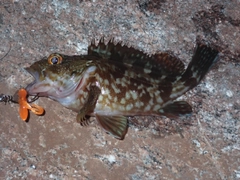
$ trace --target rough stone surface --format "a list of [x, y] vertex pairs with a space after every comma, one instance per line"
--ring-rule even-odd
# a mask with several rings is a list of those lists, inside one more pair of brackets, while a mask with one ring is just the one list
[[154, 53], [158, 51], [170, 51], [181, 58], [185, 63], [189, 63], [197, 38], [221, 49], [220, 60], [208, 74], [202, 83], [183, 97], [194, 107], [193, 116], [172, 121], [163, 117], [134, 117], [129, 120], [133, 122], [124, 141], [119, 141], [104, 133], [95, 121], [87, 127], [82, 127], [74, 121], [76, 114], [58, 104], [46, 98], [41, 98], [36, 102], [45, 108], [46, 115], [38, 117], [32, 113], [29, 122], [24, 122], [19, 118], [17, 105], [0, 103], [0, 179], [130, 179], [134, 180], [143, 179], [240, 179], [240, 19], [240, 0], [168, 0], [120, 0], [116, 1], [112, 0], [45, 0], [41, 1], [23, 0], [0, 0], [0, 93], [13, 94], [18, 88], [26, 86], [33, 78], [23, 69], [32, 63], [53, 52], [59, 52], [70, 55], [86, 53], [88, 45], [92, 39], [100, 39], [103, 35], [107, 39], [113, 37], [148, 53]]

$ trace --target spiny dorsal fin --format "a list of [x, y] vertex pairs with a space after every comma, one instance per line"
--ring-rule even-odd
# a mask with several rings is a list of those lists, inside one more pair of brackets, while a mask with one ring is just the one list
[[107, 43], [105, 42], [104, 37], [102, 37], [97, 45], [96, 44], [94, 40], [92, 41], [90, 46], [88, 48], [88, 55], [92, 55], [99, 56], [103, 58], [109, 59], [117, 61], [121, 61], [125, 58], [138, 57], [148, 58], [150, 56], [145, 53], [132, 47], [129, 47], [125, 45], [121, 42], [114, 43], [114, 38], [113, 38]]
[[144, 74], [145, 73], [158, 76], [163, 75], [174, 76], [182, 74], [184, 71], [184, 65], [181, 60], [177, 58], [169, 53], [158, 53], [151, 56], [143, 52], [132, 47], [127, 47], [129, 46], [124, 45], [120, 42], [116, 43], [114, 43], [114, 39], [112, 39], [107, 43], [106, 44], [104, 38], [101, 38], [97, 46], [95, 42], [96, 41], [92, 41], [90, 46], [88, 48], [88, 55], [92, 55], [97, 56], [101, 58], [120, 63], [122, 63], [129, 67], [134, 68], [140, 69], [144, 70]]

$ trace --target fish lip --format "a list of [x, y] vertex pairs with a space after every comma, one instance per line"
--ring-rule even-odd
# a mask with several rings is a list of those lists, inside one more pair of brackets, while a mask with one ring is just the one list
[[40, 87], [37, 86], [40, 86], [42, 84], [39, 80], [40, 75], [38, 71], [30, 67], [29, 67], [24, 69], [29, 73], [30, 74], [31, 74], [34, 79], [34, 81], [33, 81], [29, 84], [25, 87], [27, 88], [25, 88], [28, 93], [28, 95], [33, 96], [37, 95], [38, 96], [48, 96], [47, 90], [49, 89], [46, 89], [46, 90], [39, 92], [35, 90]]

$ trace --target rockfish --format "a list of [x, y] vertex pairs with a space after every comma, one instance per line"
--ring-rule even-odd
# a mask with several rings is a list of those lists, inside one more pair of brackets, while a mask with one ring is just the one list
[[112, 39], [106, 44], [102, 37], [97, 46], [94, 41], [88, 46], [88, 55], [78, 55], [70, 56], [57, 53], [53, 53], [48, 57], [36, 62], [26, 69], [36, 80], [28, 85], [26, 89], [29, 95], [46, 96], [60, 103], [64, 106], [77, 112], [77, 121], [83, 124], [87, 123], [89, 117], [93, 115], [104, 130], [118, 139], [123, 139], [127, 132], [128, 126], [127, 116], [142, 116], [149, 115], [158, 116], [162, 115], [167, 116], [177, 116], [192, 113], [192, 108], [186, 101], [173, 101], [177, 98], [197, 85], [203, 78], [214, 63], [218, 58], [218, 51], [211, 48], [206, 45], [198, 44], [191, 61], [186, 69], [182, 61], [176, 57], [168, 53], [157, 53], [150, 56], [143, 52], [132, 47], [128, 47], [119, 43], [114, 43]]

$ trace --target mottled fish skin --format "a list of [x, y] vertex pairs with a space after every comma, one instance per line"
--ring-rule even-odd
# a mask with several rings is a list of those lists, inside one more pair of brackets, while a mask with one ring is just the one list
[[151, 56], [133, 48], [125, 46], [120, 43], [114, 44], [113, 39], [106, 44], [102, 38], [97, 46], [93, 41], [88, 48], [88, 55], [70, 56], [57, 53], [52, 54], [48, 57], [36, 62], [28, 68], [25, 69], [35, 77], [35, 81], [27, 86], [27, 90], [30, 95], [46, 96], [61, 103], [64, 106], [77, 112], [77, 120], [82, 124], [87, 124], [87, 116], [95, 116], [99, 123], [106, 132], [111, 134], [118, 139], [123, 139], [127, 131], [127, 120], [126, 116], [143, 115], [154, 115], [177, 116], [184, 114], [188, 114], [192, 112], [192, 108], [187, 102], [174, 100], [197, 85], [203, 78], [210, 68], [218, 58], [218, 51], [211, 48], [205, 45], [198, 44], [192, 60], [185, 71], [183, 62], [171, 54], [165, 53], [158, 53]]

